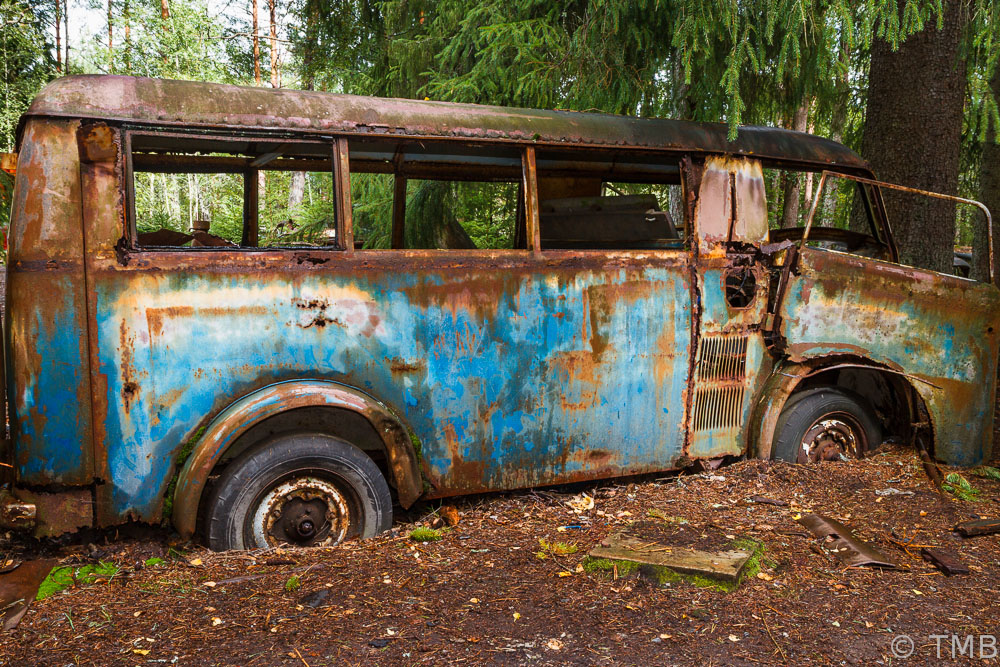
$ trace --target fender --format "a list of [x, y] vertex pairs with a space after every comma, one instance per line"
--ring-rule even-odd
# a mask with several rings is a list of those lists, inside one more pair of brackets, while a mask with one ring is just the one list
[[291, 409], [322, 406], [346, 409], [361, 414], [371, 423], [383, 441], [401, 505], [407, 509], [421, 495], [422, 488], [416, 453], [407, 430], [388, 407], [362, 391], [336, 382], [319, 380], [292, 380], [266, 386], [232, 403], [212, 420], [179, 473], [174, 499], [173, 523], [179, 534], [186, 539], [194, 534], [201, 497], [209, 475], [230, 446], [252, 426], [267, 418]]
[[[931, 392], [935, 389], [941, 389], [938, 385], [920, 377], [882, 366], [863, 358], [858, 362], [840, 362], [824, 358], [813, 358], [800, 363], [788, 362], [778, 365], [765, 383], [755, 408], [749, 431], [748, 455], [754, 453], [758, 459], [771, 459], [771, 448], [779, 417], [787, 401], [795, 391], [801, 381], [818, 373], [843, 368], [859, 368], [897, 375], [906, 378], [911, 386], [925, 401], [932, 396]], [[931, 424], [935, 439], [938, 435], [938, 430], [932, 413]]]

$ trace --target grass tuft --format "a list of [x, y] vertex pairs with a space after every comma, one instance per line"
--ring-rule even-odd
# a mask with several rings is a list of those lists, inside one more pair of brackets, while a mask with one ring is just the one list
[[435, 529], [424, 527], [417, 527], [410, 532], [409, 537], [411, 540], [419, 542], [428, 542], [440, 540], [443, 537], [441, 531]]
[[958, 499], [971, 502], [977, 501], [980, 491], [974, 488], [965, 477], [958, 473], [952, 472], [945, 477], [945, 482], [941, 487], [946, 491], [953, 494]]

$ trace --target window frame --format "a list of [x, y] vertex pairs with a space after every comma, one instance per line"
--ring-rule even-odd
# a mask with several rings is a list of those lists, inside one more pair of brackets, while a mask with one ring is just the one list
[[[125, 230], [120, 242], [131, 252], [182, 252], [205, 253], [232, 252], [247, 253], [292, 251], [345, 252], [351, 249], [347, 244], [350, 225], [349, 180], [347, 192], [348, 203], [346, 220], [342, 210], [342, 199], [339, 195], [338, 187], [342, 179], [338, 178], [338, 142], [344, 139], [335, 135], [305, 136], [301, 135], [248, 132], [235, 136], [234, 132], [217, 133], [205, 132], [163, 131], [154, 127], [140, 126], [126, 126], [121, 129], [124, 158]], [[137, 220], [135, 205], [135, 168], [133, 162], [133, 139], [137, 137], [173, 138], [188, 141], [211, 141], [221, 143], [245, 143], [249, 141], [277, 146], [291, 144], [325, 145], [329, 148], [331, 185], [334, 192], [335, 242], [330, 245], [302, 248], [286, 246], [268, 246], [264, 247], [241, 245], [236, 247], [222, 246], [162, 246], [140, 245], [138, 241]], [[247, 216], [248, 190], [244, 181], [244, 195], [243, 241], [247, 238]], [[244, 174], [244, 178], [251, 169], [242, 169], [204, 173], [223, 173]], [[185, 171], [139, 172], [140, 173], [190, 173]], [[259, 173], [259, 168], [252, 172]]]

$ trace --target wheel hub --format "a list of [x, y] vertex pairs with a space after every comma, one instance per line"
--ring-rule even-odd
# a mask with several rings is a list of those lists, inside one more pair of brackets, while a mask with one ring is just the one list
[[825, 415], [812, 424], [803, 437], [798, 457], [799, 463], [846, 460], [850, 458], [860, 458], [865, 450], [864, 432], [851, 415]]
[[303, 476], [286, 481], [271, 489], [259, 503], [253, 517], [253, 529], [257, 543], [272, 546], [287, 544], [295, 546], [327, 546], [338, 543], [344, 539], [350, 526], [350, 514], [346, 498], [336, 486], [329, 481], [309, 476]]

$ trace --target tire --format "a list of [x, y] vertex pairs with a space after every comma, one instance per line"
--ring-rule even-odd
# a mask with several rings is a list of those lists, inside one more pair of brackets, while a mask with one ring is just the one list
[[773, 459], [790, 462], [803, 463], [846, 458], [863, 458], [872, 449], [882, 443], [882, 432], [879, 423], [860, 396], [837, 387], [818, 387], [797, 394], [788, 400], [778, 420], [772, 447]]
[[324, 434], [313, 433], [280, 436], [253, 447], [227, 466], [217, 482], [206, 507], [206, 535], [209, 548], [216, 551], [265, 548], [286, 544], [294, 546], [328, 546], [354, 537], [369, 538], [390, 528], [392, 520], [392, 503], [387, 483], [378, 467], [366, 454], [346, 441]]

